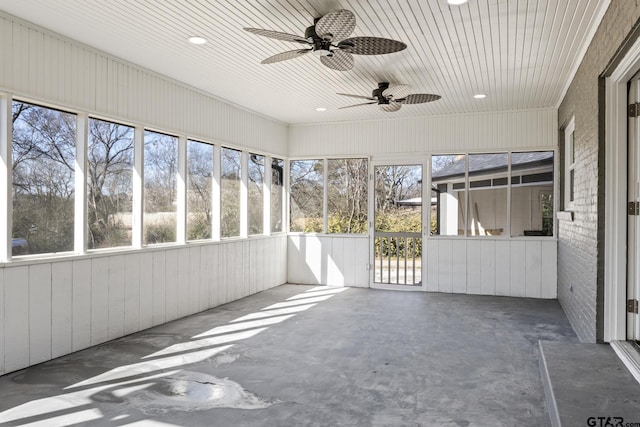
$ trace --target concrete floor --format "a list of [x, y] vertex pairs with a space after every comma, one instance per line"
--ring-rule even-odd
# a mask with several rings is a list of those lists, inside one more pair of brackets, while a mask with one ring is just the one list
[[0, 378], [0, 425], [61, 425], [256, 426], [343, 425], [543, 426], [549, 424], [538, 362], [538, 340], [578, 342], [557, 301], [359, 289], [285, 285], [211, 310], [1, 377]]

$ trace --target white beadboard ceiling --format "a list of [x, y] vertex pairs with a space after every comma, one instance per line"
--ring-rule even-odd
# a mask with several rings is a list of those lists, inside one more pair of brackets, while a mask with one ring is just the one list
[[[192, 86], [217, 97], [289, 124], [363, 120], [557, 107], [610, 0], [471, 0], [462, 6], [451, 6], [444, 0], [57, 0], [0, 0], [0, 10]], [[409, 47], [401, 52], [377, 56], [355, 55], [355, 68], [344, 72], [327, 69], [311, 54], [284, 62], [262, 65], [260, 61], [274, 54], [304, 47], [299, 44], [262, 37], [243, 31], [243, 27], [263, 28], [303, 36], [306, 27], [313, 24], [313, 19], [336, 9], [348, 9], [356, 15], [356, 26], [352, 36], [373, 36], [404, 41]], [[431, 93], [441, 95], [442, 99], [428, 104], [404, 105], [399, 112], [386, 113], [371, 105], [341, 110], [337, 108], [365, 101], [336, 95], [340, 92], [369, 96], [380, 81], [411, 85], [413, 93]], [[205, 37], [210, 42], [201, 46], [188, 44], [187, 38], [194, 35]], [[477, 100], [472, 97], [476, 93], [486, 93], [488, 98]], [[327, 111], [317, 112], [315, 107], [326, 107]]]

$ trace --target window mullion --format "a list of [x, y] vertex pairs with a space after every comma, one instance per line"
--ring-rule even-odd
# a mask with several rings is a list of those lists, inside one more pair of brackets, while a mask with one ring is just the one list
[[328, 159], [325, 158], [323, 161], [323, 233], [328, 233]]
[[265, 156], [264, 159], [263, 182], [263, 235], [271, 235], [271, 200], [272, 178], [272, 156]]
[[12, 117], [11, 113], [12, 99], [11, 95], [0, 95], [0, 198], [0, 234], [0, 262], [10, 260], [12, 247], [11, 241], [12, 237], [12, 134]]
[[187, 140], [184, 136], [180, 136], [178, 142], [178, 155], [177, 188], [177, 201], [176, 212], [177, 218], [176, 223], [177, 227], [176, 240], [176, 244], [185, 244], [187, 237], [187, 182]]
[[87, 113], [78, 113], [76, 125], [76, 149], [74, 202], [75, 200], [74, 213], [74, 252], [78, 254], [85, 254], [87, 251], [87, 183], [87, 154], [89, 131], [89, 121]]
[[211, 201], [212, 199], [212, 213], [211, 217], [212, 223], [212, 240], [217, 241], [221, 240], [221, 161], [222, 153], [221, 146], [214, 144], [213, 153], [212, 189]]
[[248, 162], [249, 154], [245, 151], [241, 151], [241, 167], [240, 200], [240, 237], [244, 238], [248, 237]]
[[143, 245], [143, 228], [144, 202], [143, 186], [144, 184], [144, 128], [141, 126], [136, 126], [134, 132], [134, 157], [133, 180], [132, 215], [132, 246], [135, 248], [141, 248]]

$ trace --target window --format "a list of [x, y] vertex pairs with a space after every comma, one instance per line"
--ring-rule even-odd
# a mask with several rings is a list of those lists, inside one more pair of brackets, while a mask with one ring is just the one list
[[131, 228], [132, 222], [132, 210], [133, 188], [132, 179], [134, 148], [134, 131], [132, 127], [96, 119], [89, 119], [89, 132], [87, 157], [88, 161], [87, 176], [87, 194], [88, 208], [87, 212], [88, 238], [88, 248], [93, 249], [123, 246], [130, 246], [132, 242]]
[[431, 217], [431, 235], [465, 235], [465, 225], [466, 169], [466, 155], [433, 155], [431, 169], [432, 177], [432, 183]]
[[328, 233], [367, 233], [367, 216], [368, 208], [367, 204], [368, 182], [368, 159], [328, 159], [327, 176], [328, 186], [327, 191]]
[[[431, 235], [506, 236], [552, 236], [554, 224], [553, 213], [554, 151], [533, 151], [531, 152], [472, 154], [466, 155], [446, 155], [432, 156], [431, 219]], [[509, 196], [511, 203], [508, 207]]]
[[322, 160], [294, 160], [290, 162], [290, 231], [295, 232], [323, 232], [323, 205], [324, 183], [324, 169]]
[[263, 230], [263, 224], [264, 218], [263, 214], [264, 208], [264, 197], [263, 193], [264, 173], [264, 156], [250, 153], [248, 165], [248, 235], [262, 234]]
[[178, 137], [145, 130], [144, 139], [144, 202], [145, 206], [143, 222], [144, 244], [151, 244], [175, 242], [177, 226], [176, 207], [178, 152]]
[[284, 161], [280, 159], [272, 158], [271, 175], [271, 232], [283, 232], [283, 212], [284, 190]]
[[575, 139], [574, 135], [575, 131], [575, 121], [572, 117], [564, 132], [565, 136], [564, 153], [565, 160], [564, 187], [564, 208], [569, 209], [573, 208], [575, 193]]
[[221, 237], [236, 237], [240, 235], [240, 207], [241, 185], [241, 151], [223, 147], [222, 150], [221, 175]]
[[74, 220], [76, 124], [76, 115], [22, 102], [17, 101], [12, 103], [13, 133], [12, 147], [13, 155], [12, 176], [13, 181], [12, 194], [13, 206], [12, 215], [13, 221], [12, 236], [21, 248], [20, 254], [30, 253], [37, 254], [70, 251], [74, 250]]
[[212, 187], [214, 154], [213, 145], [191, 140], [188, 140], [187, 145], [187, 240], [193, 240], [210, 239], [212, 236]]
[[511, 236], [553, 236], [553, 207], [554, 153], [550, 151], [530, 152], [512, 153], [511, 158]]
[[507, 217], [508, 207], [507, 197], [508, 193], [508, 153], [493, 153], [491, 154], [472, 154], [468, 156], [469, 161], [468, 172], [469, 182], [468, 205], [468, 222], [467, 227], [468, 235], [479, 236], [489, 236], [502, 235], [508, 231], [508, 221]]

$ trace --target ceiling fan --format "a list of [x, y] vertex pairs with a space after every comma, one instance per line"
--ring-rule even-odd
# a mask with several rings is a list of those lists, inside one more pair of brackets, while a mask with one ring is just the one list
[[375, 104], [379, 105], [381, 110], [387, 112], [394, 112], [399, 110], [403, 104], [417, 104], [435, 101], [442, 97], [434, 94], [410, 94], [411, 86], [404, 84], [395, 84], [391, 85], [387, 82], [382, 82], [378, 84], [378, 88], [372, 91], [372, 97], [340, 93], [336, 93], [339, 95], [369, 100], [370, 102], [341, 107], [339, 109], [349, 108], [358, 106]]
[[327, 14], [320, 18], [314, 19], [314, 24], [306, 29], [304, 37], [286, 33], [256, 28], [245, 28], [243, 29], [254, 34], [275, 39], [304, 44], [311, 47], [279, 53], [263, 60], [261, 64], [269, 64], [296, 58], [311, 52], [320, 57], [321, 64], [335, 70], [344, 71], [352, 69], [354, 65], [353, 55], [375, 55], [386, 54], [400, 51], [408, 47], [405, 43], [390, 39], [375, 37], [356, 37], [348, 38], [355, 28], [356, 18], [350, 10], [341, 9]]

